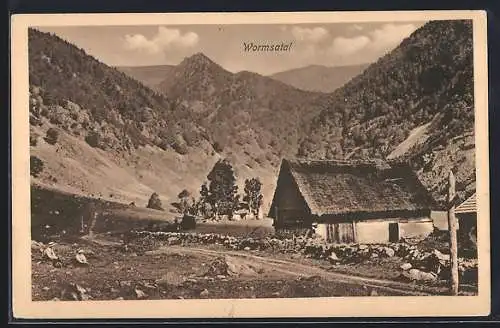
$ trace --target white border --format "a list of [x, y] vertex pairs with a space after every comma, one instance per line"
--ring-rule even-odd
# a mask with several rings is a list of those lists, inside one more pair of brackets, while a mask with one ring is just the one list
[[[486, 15], [484, 11], [396, 11], [392, 12], [326, 12], [278, 13], [237, 13], [129, 14], [38, 14], [12, 16], [11, 45], [12, 70], [11, 74], [12, 96], [12, 217], [13, 313], [16, 318], [232, 318], [277, 317], [344, 317], [465, 316], [488, 315], [490, 311], [490, 279], [488, 125], [487, 108], [488, 102], [486, 28]], [[27, 28], [31, 26], [90, 25], [124, 25], [239, 24], [281, 24], [397, 21], [446, 20], [452, 19], [473, 19], [474, 59], [477, 182], [479, 271], [479, 296], [373, 297], [351, 297], [284, 299], [169, 300], [146, 301], [35, 302], [31, 302], [30, 193], [29, 154]]]

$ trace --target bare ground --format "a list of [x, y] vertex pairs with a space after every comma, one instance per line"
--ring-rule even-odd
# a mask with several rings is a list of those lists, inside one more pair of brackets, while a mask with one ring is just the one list
[[[231, 251], [206, 247], [162, 246], [147, 249], [137, 244], [124, 245], [107, 239], [79, 239], [60, 241], [51, 246], [59, 260], [51, 260], [44, 256], [36, 245], [32, 249], [32, 296], [34, 301], [55, 300], [108, 300], [147, 299], [238, 298], [310, 297], [388, 295], [418, 295], [445, 294], [446, 290], [440, 287], [424, 286], [390, 280], [358, 276], [302, 258], [288, 259], [270, 254], [241, 251]], [[84, 254], [88, 263], [82, 265], [74, 259], [79, 250]]]

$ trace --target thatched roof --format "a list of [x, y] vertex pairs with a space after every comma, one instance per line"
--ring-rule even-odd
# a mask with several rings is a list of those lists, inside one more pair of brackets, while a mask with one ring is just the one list
[[[289, 174], [309, 208], [312, 214], [317, 216], [362, 213], [401, 212], [429, 210], [435, 207], [435, 202], [412, 170], [407, 164], [399, 162], [389, 162], [376, 160], [368, 161], [314, 160], [283, 160], [280, 169], [280, 174]], [[273, 217], [274, 205], [276, 197], [275, 193], [269, 216]]]
[[475, 213], [477, 212], [476, 203], [476, 193], [475, 193], [471, 196], [461, 204], [455, 208], [455, 214], [471, 213]]

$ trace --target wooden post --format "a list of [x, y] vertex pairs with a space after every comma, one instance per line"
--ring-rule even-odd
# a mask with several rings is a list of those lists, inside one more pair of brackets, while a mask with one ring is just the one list
[[449, 175], [449, 179], [448, 200], [447, 198], [448, 206], [448, 226], [450, 241], [450, 274], [451, 278], [450, 285], [450, 291], [452, 295], [458, 295], [459, 280], [458, 273], [458, 266], [457, 233], [457, 220], [455, 216], [455, 178], [452, 171], [450, 169]]
[[353, 235], [354, 243], [358, 243], [357, 233], [357, 229], [356, 222], [357, 221], [353, 220], [352, 225], [353, 231]]

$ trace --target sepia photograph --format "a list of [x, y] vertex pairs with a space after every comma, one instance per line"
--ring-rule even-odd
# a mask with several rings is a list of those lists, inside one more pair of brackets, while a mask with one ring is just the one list
[[156, 14], [112, 14], [14, 15], [12, 34], [13, 243], [13, 289], [15, 312], [28, 318], [155, 317], [258, 317], [272, 316], [483, 315], [489, 313], [489, 210], [486, 54], [486, 16], [481, 11], [439, 12]]

